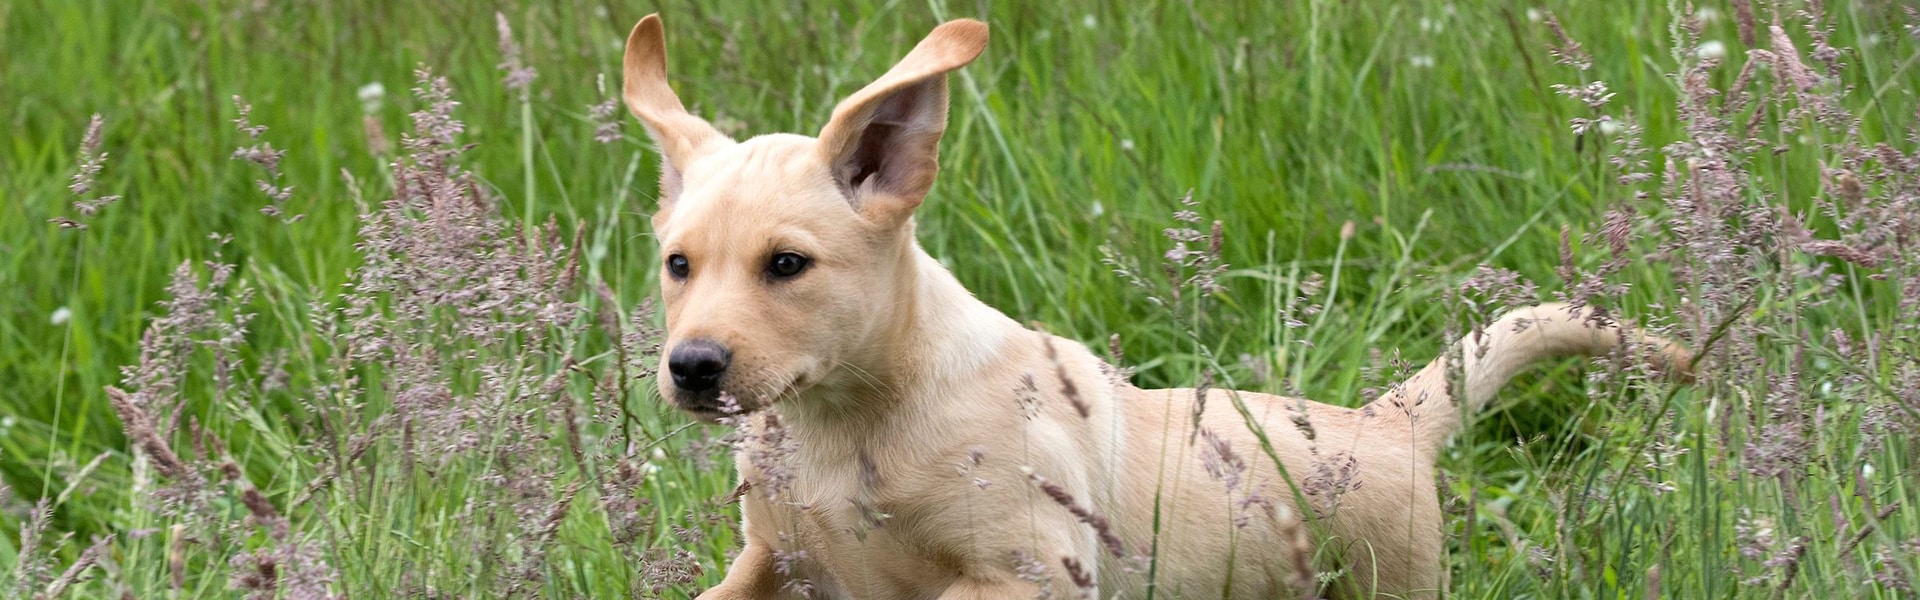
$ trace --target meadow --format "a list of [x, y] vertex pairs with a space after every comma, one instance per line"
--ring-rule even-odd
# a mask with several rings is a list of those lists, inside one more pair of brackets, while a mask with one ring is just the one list
[[[1572, 300], [1648, 325], [1703, 352], [1694, 384], [1673, 387], [1620, 358], [1558, 363], [1518, 378], [1442, 459], [1454, 597], [1910, 598], [1920, 565], [1920, 234], [1920, 16], [1905, 2], [1724, 2], [1164, 1], [751, 3], [9, 0], [0, 5], [0, 317], [0, 598], [688, 598], [719, 580], [738, 533], [727, 429], [691, 423], [653, 392], [659, 319], [650, 307], [660, 269], [649, 227], [659, 157], [617, 98], [622, 41], [639, 16], [663, 13], [678, 95], [727, 133], [816, 132], [837, 100], [872, 79], [943, 18], [980, 17], [994, 28], [987, 54], [955, 76], [940, 182], [917, 215], [920, 241], [980, 297], [1017, 319], [1087, 343], [1155, 387], [1203, 381], [1357, 406], [1505, 306]], [[1193, 272], [1221, 266], [1217, 289], [1194, 287]]]

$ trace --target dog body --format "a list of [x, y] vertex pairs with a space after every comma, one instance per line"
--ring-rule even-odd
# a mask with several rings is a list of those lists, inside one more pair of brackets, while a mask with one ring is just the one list
[[[945, 74], [971, 61], [986, 46], [986, 25], [965, 19], [940, 26], [888, 73], [842, 102], [818, 138], [781, 134], [735, 142], [687, 112], [667, 84], [662, 24], [649, 15], [628, 38], [625, 99], [664, 154], [659, 211], [652, 217], [663, 255], [662, 291], [668, 328], [661, 394], [697, 417], [739, 425], [745, 544], [722, 583], [700, 598], [1028, 598], [1047, 590], [1062, 598], [1097, 585], [1099, 597], [1194, 597], [1273, 598], [1316, 593], [1436, 598], [1446, 581], [1433, 460], [1466, 411], [1481, 405], [1519, 368], [1543, 358], [1605, 351], [1636, 335], [1559, 307], [1537, 307], [1508, 314], [1461, 350], [1466, 399], [1450, 399], [1442, 358], [1366, 408], [1354, 409], [1251, 393], [1183, 390], [1136, 389], [1078, 342], [1026, 329], [974, 297], [915, 242], [912, 214], [932, 185], [947, 112]], [[1343, 580], [1324, 587], [1315, 580], [1315, 559], [1341, 567]]]
[[[904, 349], [892, 364], [841, 383], [818, 386], [779, 401], [779, 423], [796, 441], [789, 456], [759, 457], [760, 447], [741, 452], [736, 463], [742, 478], [757, 487], [743, 498], [747, 547], [713, 597], [799, 597], [787, 583], [804, 580], [822, 598], [1027, 598], [1048, 584], [1065, 597], [1075, 588], [1060, 559], [1072, 558], [1106, 590], [1144, 589], [1147, 565], [1139, 560], [1159, 543], [1156, 582], [1172, 596], [1218, 597], [1226, 584], [1228, 539], [1245, 549], [1235, 566], [1234, 597], [1270, 598], [1282, 595], [1307, 547], [1298, 519], [1267, 513], [1238, 527], [1236, 500], [1206, 471], [1188, 444], [1193, 390], [1140, 390], [1115, 379], [1109, 368], [1077, 342], [1028, 330], [974, 299], [933, 260], [920, 252], [920, 299], [915, 324], [884, 346]], [[1253, 453], [1257, 447], [1224, 392], [1215, 392], [1204, 425], [1232, 436], [1240, 449]], [[1039, 487], [1041, 479], [1070, 493], [1073, 503], [1110, 519], [1109, 529], [1123, 544], [1118, 554], [1102, 544], [1097, 533]], [[1244, 395], [1292, 432], [1274, 398]], [[1024, 580], [1014, 571], [1019, 555], [1048, 570]], [[1255, 463], [1247, 478], [1277, 483], [1271, 463]], [[770, 423], [752, 419], [746, 434], [749, 441], [764, 441]], [[1156, 490], [1163, 490], [1161, 536], [1154, 537]], [[1296, 431], [1281, 438], [1283, 448], [1305, 447]], [[791, 475], [768, 477], [768, 469], [792, 469]], [[790, 561], [783, 576], [776, 567], [780, 555]]]

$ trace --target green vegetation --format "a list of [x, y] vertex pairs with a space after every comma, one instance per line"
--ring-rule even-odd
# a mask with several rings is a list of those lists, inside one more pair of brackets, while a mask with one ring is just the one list
[[[1649, 0], [1503, 6], [1439, 2], [1069, 2], [1040, 4], [676, 2], [664, 7], [676, 89], [692, 108], [732, 134], [816, 131], [838, 99], [878, 75], [942, 18], [979, 16], [994, 27], [989, 51], [955, 77], [941, 179], [918, 218], [921, 242], [989, 304], [1101, 350], [1116, 332], [1141, 385], [1191, 384], [1207, 372], [1237, 386], [1355, 404], [1392, 379], [1394, 353], [1418, 364], [1513, 293], [1591, 301], [1709, 350], [1699, 385], [1670, 391], [1619, 365], [1559, 365], [1515, 382], [1444, 460], [1458, 597], [1900, 597], [1920, 574], [1920, 491], [1912, 470], [1920, 421], [1920, 100], [1920, 18], [1894, 3], [1862, 0], [1824, 8], [1830, 56], [1795, 5], [1742, 22], [1736, 6], [1715, 5], [1696, 37], [1675, 20], [1686, 7]], [[519, 3], [29, 0], [0, 3], [0, 102], [9, 107], [0, 155], [0, 482], [0, 598], [61, 591], [74, 597], [507, 597], [677, 597], [718, 580], [735, 538], [720, 428], [693, 426], [654, 397], [647, 356], [656, 260], [648, 226], [657, 156], [622, 108], [619, 139], [599, 142], [627, 28], [655, 6], [573, 1]], [[1222, 222], [1225, 291], [1178, 319], [1154, 305], [1170, 216], [1189, 192], [1202, 218]], [[419, 68], [447, 78], [465, 131], [437, 145], [411, 147]], [[90, 115], [102, 116], [101, 169], [80, 199], [71, 189]], [[535, 77], [524, 92], [507, 87], [497, 9]], [[1584, 71], [1555, 60], [1549, 8], [1593, 60]], [[440, 194], [465, 208], [425, 201], [407, 182], [472, 183]], [[1114, 272], [1103, 245], [1152, 279], [1145, 291]], [[100, 563], [80, 584], [48, 590], [76, 559]], [[255, 139], [234, 124], [243, 104], [263, 131]], [[86, 216], [73, 201], [123, 195]], [[1600, 81], [1613, 93], [1555, 91]], [[450, 157], [457, 171], [436, 170], [421, 157]], [[1570, 121], [1611, 116], [1577, 136]], [[127, 407], [159, 433], [142, 439]], [[1768, 32], [1777, 17], [1795, 49]], [[110, 385], [130, 392], [116, 412]]]

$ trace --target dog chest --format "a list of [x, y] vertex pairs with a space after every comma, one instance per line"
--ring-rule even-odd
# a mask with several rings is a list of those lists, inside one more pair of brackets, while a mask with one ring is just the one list
[[[973, 486], [958, 464], [965, 461], [963, 451], [951, 461], [913, 460], [914, 451], [821, 447], [796, 449], [784, 465], [755, 464], [751, 447], [737, 454], [740, 470], [750, 481], [765, 480], [769, 468], [793, 469], [791, 478], [777, 489], [757, 489], [745, 499], [747, 527], [775, 549], [776, 561], [821, 597], [878, 598], [934, 597], [950, 581], [959, 576], [969, 550], [971, 532], [1002, 520], [984, 490]], [[974, 490], [981, 498], [955, 497], [961, 488]]]

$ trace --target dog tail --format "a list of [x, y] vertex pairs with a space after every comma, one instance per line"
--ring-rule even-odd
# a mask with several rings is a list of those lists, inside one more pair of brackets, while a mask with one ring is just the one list
[[[1540, 361], [1571, 356], [1593, 356], [1608, 353], [1623, 345], [1650, 361], [1657, 371], [1685, 381], [1690, 375], [1693, 353], [1672, 342], [1647, 334], [1629, 324], [1594, 317], [1590, 310], [1554, 303], [1514, 310], [1456, 343], [1455, 351], [1435, 359], [1419, 372], [1374, 402], [1372, 409], [1377, 418], [1410, 420], [1417, 446], [1427, 456], [1432, 457], [1459, 428], [1465, 411], [1478, 411], [1520, 370]], [[1449, 397], [1447, 356], [1458, 355], [1464, 364], [1461, 381], [1466, 397], [1464, 404]]]

